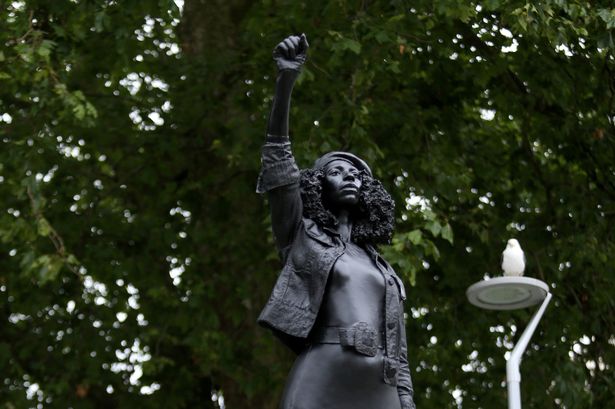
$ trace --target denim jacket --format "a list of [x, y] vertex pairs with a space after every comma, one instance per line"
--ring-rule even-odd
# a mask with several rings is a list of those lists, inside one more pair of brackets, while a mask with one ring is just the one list
[[[284, 265], [266, 305], [258, 318], [258, 323], [270, 329], [289, 347], [298, 354], [306, 344], [322, 302], [329, 273], [336, 261], [345, 252], [345, 245], [336, 232], [326, 228], [322, 228], [310, 219], [303, 217], [303, 210], [299, 187], [299, 171], [291, 152], [288, 137], [268, 137], [262, 152], [262, 168], [257, 185], [257, 193], [268, 193], [271, 210], [273, 233]], [[384, 382], [397, 387], [403, 409], [414, 409], [413, 389], [408, 365], [403, 306], [405, 295], [403, 284], [391, 267], [376, 251], [373, 247], [368, 245], [366, 249], [378, 266], [389, 285], [385, 285], [385, 317], [384, 334], [385, 352], [383, 370]]]

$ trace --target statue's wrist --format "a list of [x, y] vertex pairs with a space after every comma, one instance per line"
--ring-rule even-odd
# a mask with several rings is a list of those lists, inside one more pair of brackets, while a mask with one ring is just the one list
[[301, 61], [290, 61], [282, 59], [276, 59], [275, 61], [279, 72], [285, 71], [289, 71], [298, 73], [302, 70], [303, 64]]
[[280, 78], [294, 82], [298, 77], [299, 79], [299, 74], [301, 74], [301, 69], [287, 68], [281, 68], [283, 69], [278, 69], [278, 78]]
[[277, 81], [278, 87], [282, 87], [284, 89], [292, 89], [299, 75], [299, 71], [288, 69], [279, 70], [277, 76]]
[[302, 66], [300, 65], [296, 66], [288, 66], [278, 67], [278, 71], [280, 72], [285, 71], [290, 71], [294, 72], [299, 73], [302, 71]]
[[290, 139], [288, 135], [284, 136], [267, 133], [266, 140], [267, 142], [272, 143], [286, 143], [290, 141]]

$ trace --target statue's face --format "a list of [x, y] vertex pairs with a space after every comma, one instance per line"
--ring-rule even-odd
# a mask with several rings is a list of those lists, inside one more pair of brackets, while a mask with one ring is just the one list
[[324, 188], [325, 199], [325, 203], [334, 211], [345, 208], [351, 207], [357, 204], [359, 199], [359, 193], [361, 186], [360, 171], [353, 165], [349, 162], [342, 160], [335, 160], [326, 165], [325, 171]]

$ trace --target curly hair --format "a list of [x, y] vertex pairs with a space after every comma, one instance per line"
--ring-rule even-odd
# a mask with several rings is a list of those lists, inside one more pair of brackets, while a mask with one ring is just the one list
[[[358, 244], [390, 244], [394, 226], [394, 202], [389, 194], [384, 188], [380, 181], [368, 175], [365, 171], [361, 171], [360, 176], [362, 183], [360, 191], [358, 204], [351, 214], [353, 225], [351, 236], [351, 240]], [[304, 218], [309, 218], [322, 227], [336, 228], [338, 221], [332, 212], [325, 207], [322, 196], [323, 184], [325, 174], [322, 169], [305, 169], [301, 171], [300, 184]]]

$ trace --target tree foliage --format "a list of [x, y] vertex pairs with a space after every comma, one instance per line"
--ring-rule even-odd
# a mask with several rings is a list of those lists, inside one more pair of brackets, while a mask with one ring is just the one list
[[382, 249], [408, 285], [408, 343], [418, 408], [496, 408], [505, 404], [504, 357], [532, 313], [479, 311], [465, 300], [465, 288], [486, 276], [498, 275], [499, 256], [508, 237], [517, 237], [528, 254], [528, 275], [547, 281], [555, 296], [523, 361], [522, 397], [527, 408], [605, 408], [613, 401], [615, 346], [614, 254], [615, 178], [615, 76], [614, 47], [615, 10], [611, 1], [389, 1], [152, 1], [21, 0], [0, 3], [0, 234], [0, 400], [6, 408], [208, 407], [212, 392], [222, 391], [228, 408], [275, 408], [293, 356], [254, 323], [279, 270], [263, 199], [253, 192], [275, 73], [270, 50], [284, 35], [306, 32], [312, 45], [308, 63], [295, 91], [291, 123], [294, 151], [302, 167], [327, 150], [348, 149], [364, 157], [397, 200], [397, 229], [392, 245]]

